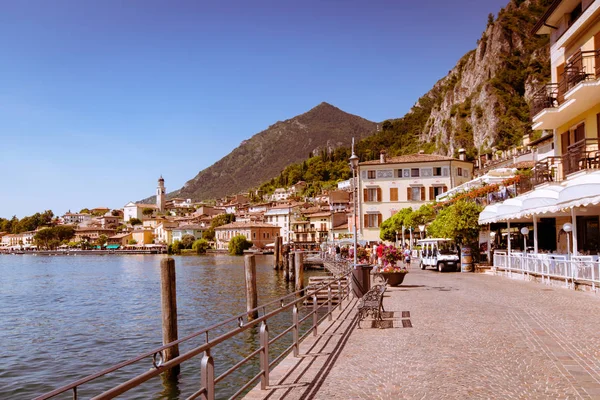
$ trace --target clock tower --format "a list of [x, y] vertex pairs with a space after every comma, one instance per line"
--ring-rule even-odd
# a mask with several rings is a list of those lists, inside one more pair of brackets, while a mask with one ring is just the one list
[[156, 200], [159, 213], [160, 212], [164, 212], [165, 200], [165, 196], [166, 190], [164, 184], [164, 180], [162, 176], [162, 174], [158, 180], [158, 186], [156, 192]]

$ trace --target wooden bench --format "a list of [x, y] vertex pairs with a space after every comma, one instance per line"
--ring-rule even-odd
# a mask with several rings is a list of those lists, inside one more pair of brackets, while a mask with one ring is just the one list
[[377, 321], [377, 325], [381, 328], [382, 314], [385, 311], [383, 305], [383, 297], [388, 285], [384, 283], [375, 285], [359, 300], [358, 307], [358, 328], [361, 329], [360, 322], [370, 315]]

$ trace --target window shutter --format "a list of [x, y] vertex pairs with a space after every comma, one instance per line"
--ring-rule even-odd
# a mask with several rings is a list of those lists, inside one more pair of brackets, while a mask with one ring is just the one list
[[381, 226], [382, 222], [382, 214], [378, 214], [378, 223], [377, 227]]
[[420, 188], [421, 196], [421, 201], [425, 201], [426, 199], [426, 197], [425, 188], [423, 187]]
[[446, 193], [448, 191], [448, 187], [445, 185], [444, 184], [442, 191], [443, 189], [443, 193]]
[[561, 154], [566, 154], [568, 146], [569, 146], [569, 136], [570, 132], [568, 131], [561, 134]]
[[575, 131], [575, 142], [578, 142], [584, 139], [585, 137], [585, 124], [583, 123], [578, 126], [577, 127]]
[[435, 199], [434, 191], [434, 187], [430, 187], [429, 190], [429, 200], [431, 201]]
[[364, 227], [369, 227], [368, 221], [369, 223], [368, 214], [365, 214], [364, 217]]
[[398, 201], [398, 188], [390, 188], [390, 201]]
[[367, 189], [363, 189], [363, 201], [368, 202], [366, 201], [371, 201], [368, 198], [368, 191]]
[[377, 201], [380, 202], [382, 201], [382, 190], [381, 188], [377, 188]]
[[411, 187], [408, 187], [407, 190], [407, 200], [410, 201], [412, 200], [412, 195], [411, 197], [412, 192], [411, 191]]

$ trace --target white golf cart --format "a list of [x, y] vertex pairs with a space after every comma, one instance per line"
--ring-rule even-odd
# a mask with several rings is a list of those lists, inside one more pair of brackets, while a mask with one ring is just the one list
[[457, 246], [451, 239], [435, 238], [419, 240], [417, 243], [422, 246], [420, 253], [420, 268], [424, 270], [428, 267], [435, 267], [439, 272], [450, 271], [460, 271], [460, 260]]

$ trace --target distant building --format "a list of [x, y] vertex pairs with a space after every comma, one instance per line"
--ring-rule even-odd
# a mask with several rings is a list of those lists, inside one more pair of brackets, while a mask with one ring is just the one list
[[164, 180], [162, 176], [162, 174], [158, 180], [158, 184], [156, 192], [156, 206], [159, 212], [164, 212], [165, 208], [165, 201], [166, 189], [164, 185]]
[[111, 236], [108, 239], [107, 244], [119, 245], [123, 246], [127, 245], [132, 238], [132, 237], [131, 233], [125, 232], [127, 233], [122, 233]]
[[62, 216], [62, 220], [63, 224], [68, 225], [87, 225], [92, 219], [92, 215], [90, 214], [75, 213], [67, 212]]
[[177, 227], [172, 229], [172, 242], [176, 240], [181, 241], [185, 235], [192, 235], [196, 239], [201, 239], [204, 233], [209, 227], [205, 225], [200, 224], [198, 225], [185, 225]]
[[92, 242], [96, 241], [102, 234], [108, 237], [115, 235], [115, 229], [110, 229], [98, 227], [87, 227], [85, 228], [81, 228], [75, 229], [75, 241]]
[[289, 204], [282, 205], [278, 205], [270, 208], [264, 213], [264, 221], [269, 224], [275, 225], [280, 227], [281, 229], [280, 233], [283, 238], [283, 241], [287, 243], [291, 241], [291, 231], [290, 224], [292, 220], [293, 212], [293, 206]]
[[132, 239], [136, 241], [137, 244], [152, 244], [154, 239], [153, 231], [149, 229], [143, 229], [141, 230], [135, 230], [131, 232], [132, 238]]
[[215, 228], [217, 250], [228, 250], [229, 242], [234, 236], [241, 235], [245, 236], [247, 240], [252, 241], [253, 245], [258, 248], [265, 248], [267, 244], [272, 244], [279, 235], [281, 228], [270, 224], [262, 223], [245, 223], [235, 222]]
[[152, 209], [155, 214], [158, 210], [158, 206], [153, 204], [144, 204], [129, 202], [124, 207], [124, 222], [128, 222], [132, 218], [136, 218], [141, 220], [144, 218], [143, 211], [146, 208]]

